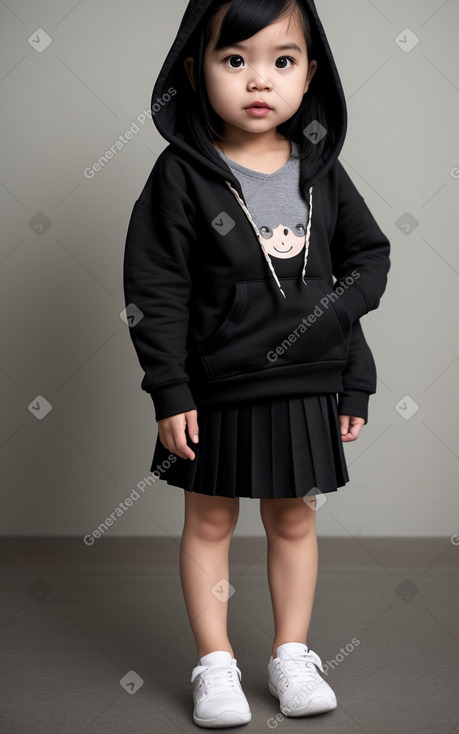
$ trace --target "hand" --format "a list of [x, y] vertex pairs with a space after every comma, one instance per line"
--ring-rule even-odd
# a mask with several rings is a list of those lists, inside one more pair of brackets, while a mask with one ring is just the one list
[[352, 416], [340, 415], [339, 418], [341, 433], [341, 438], [343, 442], [355, 441], [358, 437], [361, 429], [365, 422], [364, 418], [356, 417]]
[[192, 410], [185, 413], [175, 415], [162, 419], [158, 421], [158, 432], [159, 438], [164, 447], [181, 458], [185, 459], [189, 458], [194, 460], [196, 455], [187, 444], [185, 429], [187, 426], [189, 436], [194, 443], [198, 443], [198, 435], [197, 410]]

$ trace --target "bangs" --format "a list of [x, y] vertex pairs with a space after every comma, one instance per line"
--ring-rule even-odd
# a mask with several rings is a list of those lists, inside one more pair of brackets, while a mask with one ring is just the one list
[[284, 16], [290, 14], [292, 20], [296, 20], [305, 37], [308, 54], [311, 58], [312, 48], [312, 40], [309, 20], [303, 7], [294, 0], [243, 0], [233, 0], [223, 20], [218, 40], [215, 48], [218, 49], [233, 45], [246, 40]]
[[[278, 130], [281, 135], [298, 143], [301, 151], [301, 168], [300, 173], [302, 196], [307, 200], [306, 183], [328, 160], [339, 138], [341, 121], [336, 116], [336, 81], [329, 66], [318, 29], [306, 5], [299, 0], [230, 0], [213, 0], [183, 51], [183, 57], [192, 56], [196, 63], [196, 93], [192, 89], [182, 64], [179, 78], [175, 85], [183, 91], [179, 100], [182, 123], [181, 133], [184, 139], [200, 153], [220, 164], [221, 160], [212, 143], [222, 142], [222, 121], [212, 108], [207, 94], [204, 70], [204, 59], [206, 50], [213, 37], [218, 12], [229, 6], [223, 18], [214, 50], [243, 42], [283, 17], [288, 17], [303, 31], [309, 60], [316, 59], [319, 66], [300, 107], [294, 116], [279, 126]], [[312, 144], [303, 131], [312, 123], [320, 123], [327, 133], [318, 143]]]

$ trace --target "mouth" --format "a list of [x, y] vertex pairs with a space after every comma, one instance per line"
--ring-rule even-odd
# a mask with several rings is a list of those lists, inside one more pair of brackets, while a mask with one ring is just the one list
[[[292, 246], [287, 250], [280, 250], [274, 246], [274, 249], [278, 252], [284, 254], [291, 251], [293, 248], [293, 246]], [[285, 244], [283, 243], [282, 244], [285, 248]]]
[[263, 117], [269, 114], [273, 110], [266, 102], [262, 101], [255, 101], [249, 106], [244, 109], [247, 113], [257, 117]]
[[253, 102], [248, 106], [244, 109], [266, 109], [271, 110], [271, 108], [268, 103], [267, 103], [263, 101], [257, 101]]

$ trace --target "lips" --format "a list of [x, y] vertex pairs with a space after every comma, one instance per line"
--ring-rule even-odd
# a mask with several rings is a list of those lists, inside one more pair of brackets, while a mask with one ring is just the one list
[[245, 110], [249, 116], [256, 118], [263, 118], [268, 116], [272, 110], [272, 109], [266, 102], [262, 101], [255, 101], [249, 106], [245, 108]]
[[271, 109], [271, 108], [266, 102], [262, 101], [257, 101], [252, 103], [245, 109], [252, 109], [256, 108], [263, 109]]

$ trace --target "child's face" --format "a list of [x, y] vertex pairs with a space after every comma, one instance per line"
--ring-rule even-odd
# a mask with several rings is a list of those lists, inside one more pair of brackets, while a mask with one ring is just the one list
[[[316, 60], [309, 62], [304, 34], [301, 29], [299, 19], [289, 15], [278, 20], [239, 44], [220, 49], [215, 49], [224, 15], [229, 6], [223, 6], [213, 19], [212, 37], [206, 49], [204, 60], [204, 73], [207, 92], [211, 106], [223, 121], [223, 135], [238, 131], [250, 133], [268, 133], [292, 117], [298, 110], [317, 66]], [[256, 103], [266, 103], [266, 108], [256, 107]]]

